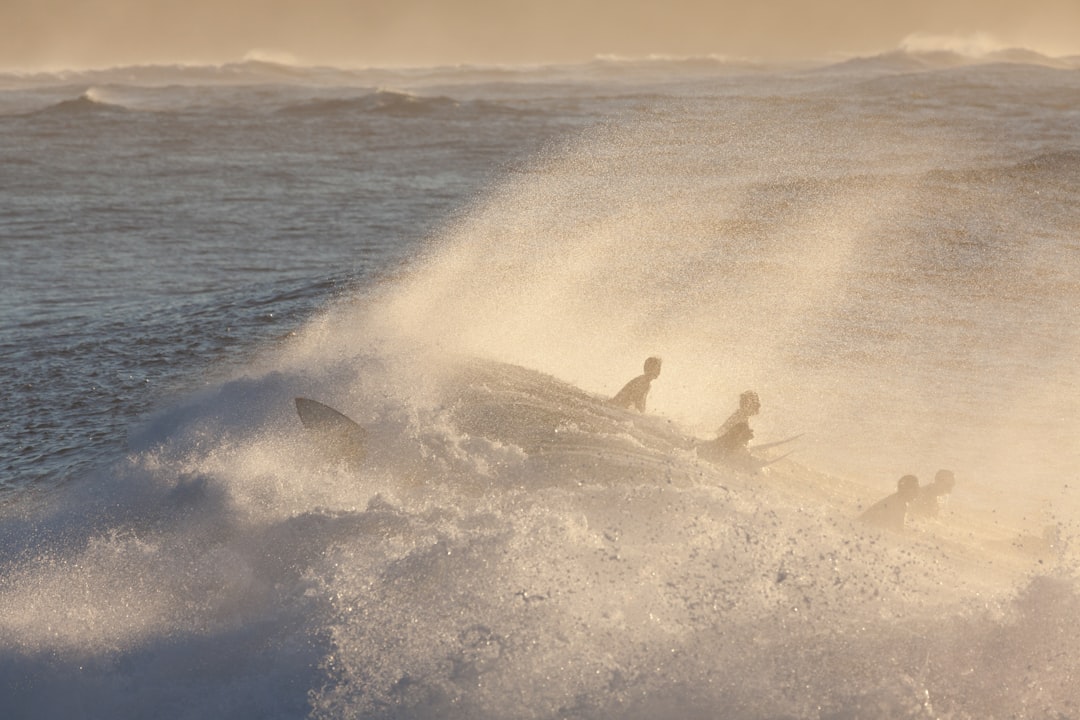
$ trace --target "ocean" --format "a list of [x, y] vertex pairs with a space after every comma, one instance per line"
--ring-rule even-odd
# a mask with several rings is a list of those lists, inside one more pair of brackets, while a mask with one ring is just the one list
[[[1080, 718], [1078, 531], [1080, 501], [1080, 60], [1015, 49], [974, 57], [935, 50], [782, 65], [711, 58], [600, 59], [579, 65], [346, 69], [257, 62], [0, 75], [0, 371], [7, 393], [0, 415], [0, 716], [7, 718]], [[762, 398], [753, 445], [799, 436], [759, 455], [772, 463], [757, 475], [698, 457], [694, 442], [710, 439], [750, 388]], [[857, 516], [911, 473], [927, 485], [942, 467], [957, 477], [939, 518], [913, 518], [899, 534], [865, 526]], [[296, 396], [327, 403], [365, 428], [365, 458], [338, 458], [296, 417]], [[664, 359], [643, 415], [606, 404], [651, 355]]]

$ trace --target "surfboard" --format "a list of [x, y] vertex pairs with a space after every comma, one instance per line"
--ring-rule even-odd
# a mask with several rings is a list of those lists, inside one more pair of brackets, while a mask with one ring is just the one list
[[716, 440], [697, 443], [695, 448], [699, 457], [714, 463], [719, 463], [752, 475], [759, 473], [762, 469], [791, 455], [795, 451], [790, 451], [776, 458], [764, 459], [752, 453], [765, 448], [770, 448], [785, 444], [803, 435], [799, 434], [779, 441], [732, 450], [725, 450], [721, 444]]
[[758, 460], [759, 468], [763, 468], [773, 464], [788, 457], [794, 453], [794, 451], [790, 451], [780, 456], [767, 460]]
[[314, 439], [321, 452], [332, 460], [342, 460], [352, 464], [358, 464], [365, 457], [365, 447], [366, 431], [352, 419], [335, 409], [312, 399], [296, 397], [295, 402], [297, 412], [303, 426]]
[[757, 445], [749, 446], [750, 451], [754, 452], [782, 445], [802, 437], [805, 433], [799, 433], [799, 434], [777, 441]]

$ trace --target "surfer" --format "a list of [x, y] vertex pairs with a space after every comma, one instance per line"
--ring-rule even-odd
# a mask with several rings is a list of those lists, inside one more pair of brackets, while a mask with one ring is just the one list
[[736, 448], [740, 447], [745, 448], [753, 437], [753, 432], [749, 425], [749, 418], [760, 413], [761, 405], [759, 397], [755, 391], [747, 390], [740, 395], [740, 403], [738, 409], [729, 416], [717, 431], [717, 443], [724, 447]]
[[897, 491], [871, 506], [860, 515], [857, 519], [884, 529], [899, 531], [903, 531], [909, 504], [919, 495], [919, 485], [917, 477], [913, 475], [903, 475], [897, 483]]
[[659, 376], [661, 367], [661, 358], [653, 356], [646, 359], [644, 363], [644, 373], [628, 382], [609, 402], [614, 405], [626, 409], [634, 408], [640, 412], [644, 413], [646, 409], [646, 399], [651, 386], [651, 382]]
[[721, 425], [714, 440], [697, 443], [696, 449], [699, 456], [712, 462], [721, 461], [744, 469], [754, 475], [762, 466], [761, 462], [755, 460], [749, 450], [749, 442], [755, 435], [749, 424], [749, 418], [758, 413], [761, 407], [759, 398], [756, 392], [748, 390], [741, 394], [739, 408]]
[[954, 473], [946, 469], [939, 469], [935, 475], [934, 481], [930, 484], [920, 487], [918, 494], [909, 505], [908, 510], [914, 515], [930, 517], [938, 517], [941, 507], [941, 497], [950, 494], [955, 485]]
[[753, 437], [753, 433], [747, 422], [740, 422], [723, 435], [710, 441], [698, 442], [695, 447], [698, 456], [712, 462], [721, 462], [751, 474], [757, 474], [765, 463], [756, 459], [751, 455], [748, 444]]

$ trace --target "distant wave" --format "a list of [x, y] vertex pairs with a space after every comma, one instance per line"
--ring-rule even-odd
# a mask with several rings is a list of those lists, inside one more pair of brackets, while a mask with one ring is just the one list
[[266, 60], [250, 59], [240, 62], [211, 65], [163, 64], [122, 66], [106, 68], [29, 73], [0, 73], [0, 88], [43, 87], [81, 84], [91, 86], [118, 84], [143, 87], [186, 86], [221, 86], [277, 84], [367, 84], [365, 72], [340, 68], [296, 66]]
[[554, 82], [604, 80], [623, 74], [634, 78], [644, 71], [662, 74], [687, 73], [711, 74], [752, 69], [776, 69], [777, 64], [722, 56], [695, 56], [685, 57], [656, 55], [637, 57], [606, 55], [578, 64], [500, 64], [478, 65], [469, 64], [405, 67], [368, 67], [360, 68], [302, 65], [257, 55], [252, 55], [241, 61], [214, 65], [163, 64], [33, 73], [0, 73], [0, 88], [46, 87], [81, 84], [98, 86], [112, 84], [142, 87], [261, 85], [268, 84], [373, 87], [408, 87], [413, 85], [507, 82]]
[[972, 60], [985, 59], [991, 61], [1000, 61], [1007, 60], [1017, 62], [1056, 65], [1062, 63], [1072, 66], [1077, 59], [1057, 57], [1050, 52], [1038, 48], [1021, 46], [1004, 42], [988, 33], [977, 32], [964, 35], [939, 35], [924, 33], [916, 33], [909, 35], [902, 40], [898, 49], [904, 52], [915, 54], [928, 54], [949, 53]]
[[104, 114], [125, 113], [131, 110], [121, 105], [102, 100], [100, 94], [91, 88], [76, 98], [62, 101], [34, 112], [33, 115]]
[[916, 72], [977, 65], [998, 64], [1028, 65], [1067, 70], [1080, 69], [1080, 56], [1055, 57], [1031, 48], [1005, 46], [984, 33], [965, 37], [921, 35], [917, 34], [906, 37], [895, 50], [872, 56], [855, 57], [833, 65], [829, 69], [849, 69], [857, 71], [886, 72]]
[[391, 90], [378, 91], [355, 97], [322, 99], [294, 104], [283, 109], [281, 113], [297, 116], [313, 116], [367, 114], [385, 115], [397, 117], [417, 117], [444, 114], [449, 112], [466, 111], [505, 113], [516, 112], [510, 108], [486, 101], [460, 102], [448, 96], [423, 96], [411, 93]]
[[644, 56], [625, 56], [606, 54], [596, 56], [590, 63], [593, 67], [604, 66], [611, 68], [635, 68], [678, 69], [684, 71], [715, 72], [777, 69], [779, 64], [775, 62], [766, 62], [759, 59], [713, 55], [683, 56], [660, 54], [655, 54]]
[[75, 85], [95, 86], [120, 85], [139, 87], [269, 85], [310, 85], [328, 87], [411, 87], [452, 84], [500, 83], [504, 82], [551, 83], [605, 81], [620, 77], [708, 75], [796, 69], [893, 73], [914, 72], [978, 64], [1007, 63], [1080, 70], [1080, 56], [1056, 57], [1031, 48], [1009, 47], [983, 39], [943, 38], [911, 35], [894, 50], [877, 55], [853, 57], [838, 63], [824, 60], [780, 61], [717, 55], [685, 56], [654, 55], [638, 56], [599, 55], [586, 62], [574, 64], [449, 65], [420, 67], [374, 67], [358, 68], [303, 65], [254, 54], [241, 61], [214, 65], [138, 65], [110, 68], [31, 73], [0, 73], [0, 88], [53, 87]]

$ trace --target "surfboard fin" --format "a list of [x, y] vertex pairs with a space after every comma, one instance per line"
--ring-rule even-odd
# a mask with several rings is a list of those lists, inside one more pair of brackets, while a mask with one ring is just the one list
[[322, 453], [330, 460], [342, 460], [352, 465], [360, 464], [366, 454], [366, 432], [363, 427], [344, 414], [327, 405], [308, 398], [296, 397], [294, 401], [298, 415], [302, 424], [313, 438]]

